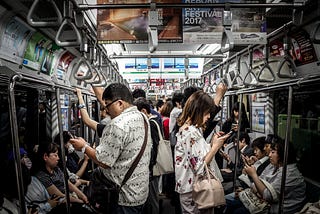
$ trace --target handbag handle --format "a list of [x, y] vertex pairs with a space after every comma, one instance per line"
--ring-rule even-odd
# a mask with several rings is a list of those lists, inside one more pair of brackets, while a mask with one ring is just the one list
[[156, 123], [157, 128], [160, 141], [164, 140], [163, 139], [162, 132], [161, 134], [160, 128], [157, 122], [151, 119], [150, 121], [152, 121], [155, 125]]
[[146, 120], [142, 114], [142, 116], [144, 121], [145, 133], [144, 142], [138, 155], [131, 166], [128, 171], [125, 175], [124, 179], [121, 184], [121, 188], [123, 186], [130, 177], [136, 167], [142, 156], [146, 147], [148, 136], [148, 125], [146, 121]]
[[219, 180], [211, 169], [210, 171], [209, 168], [207, 164], [205, 162], [205, 167], [206, 175], [207, 179], [210, 179], [209, 175], [210, 176], [211, 175], [214, 179]]

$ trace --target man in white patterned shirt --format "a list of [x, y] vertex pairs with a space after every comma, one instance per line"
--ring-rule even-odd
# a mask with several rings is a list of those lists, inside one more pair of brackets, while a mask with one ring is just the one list
[[145, 134], [144, 120], [148, 123], [148, 139], [146, 148], [137, 166], [130, 177], [121, 189], [118, 203], [118, 207], [115, 213], [141, 213], [144, 204], [147, 199], [148, 194], [150, 153], [152, 144], [150, 133], [150, 126], [146, 117], [138, 111], [137, 107], [132, 105], [133, 101], [132, 95], [128, 88], [124, 85], [119, 83], [113, 83], [106, 88], [103, 94], [103, 98], [106, 105], [105, 107], [112, 120], [104, 129], [99, 146], [95, 149], [88, 146], [82, 138], [72, 139], [71, 142], [76, 149], [81, 150], [100, 166], [106, 178], [120, 185], [125, 175], [131, 166], [138, 154], [144, 142]]

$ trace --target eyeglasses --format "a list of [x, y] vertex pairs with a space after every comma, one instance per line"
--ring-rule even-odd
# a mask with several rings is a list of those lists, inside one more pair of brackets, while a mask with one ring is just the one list
[[109, 107], [114, 103], [120, 100], [121, 99], [115, 99], [115, 100], [105, 106], [105, 108], [107, 111]]

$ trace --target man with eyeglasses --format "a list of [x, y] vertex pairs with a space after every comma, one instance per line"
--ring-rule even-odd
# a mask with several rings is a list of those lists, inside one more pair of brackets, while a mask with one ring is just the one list
[[133, 97], [129, 89], [124, 85], [120, 83], [111, 83], [104, 91], [102, 97], [105, 103], [105, 109], [110, 116], [111, 120], [103, 131], [99, 146], [94, 149], [87, 144], [83, 138], [70, 139], [75, 149], [83, 151], [86, 154], [96, 163], [101, 167], [105, 177], [119, 185], [121, 185], [124, 176], [131, 166], [140, 151], [145, 139], [145, 122], [148, 124], [147, 145], [141, 158], [137, 166], [126, 183], [121, 189], [119, 197], [118, 206], [114, 213], [141, 213], [148, 196], [149, 186], [149, 167], [151, 147], [152, 145], [150, 133], [150, 126], [146, 117], [138, 111], [137, 107], [133, 105]]

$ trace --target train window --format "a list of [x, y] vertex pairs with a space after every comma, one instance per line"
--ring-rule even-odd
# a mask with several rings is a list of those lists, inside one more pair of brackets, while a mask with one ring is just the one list
[[[296, 149], [299, 167], [304, 176], [305, 176], [320, 183], [320, 176], [314, 173], [314, 166], [310, 163], [317, 163], [320, 149], [320, 100], [316, 98], [320, 96], [319, 83], [313, 85], [300, 87], [294, 90], [293, 95], [293, 99], [291, 123], [291, 133], [290, 140]], [[274, 111], [277, 118], [275, 118], [276, 130], [281, 137], [285, 137], [286, 123], [287, 116], [288, 94], [285, 90], [274, 93], [275, 100]]]

